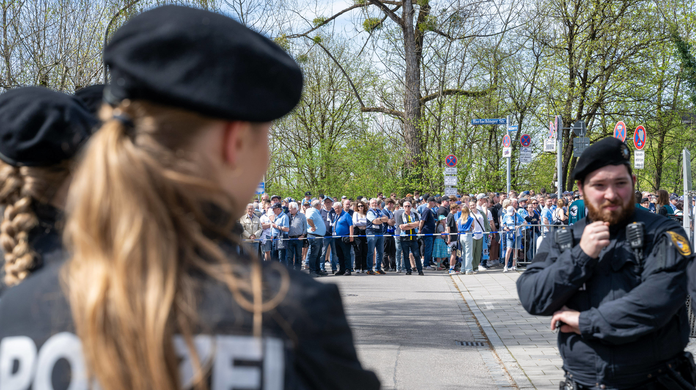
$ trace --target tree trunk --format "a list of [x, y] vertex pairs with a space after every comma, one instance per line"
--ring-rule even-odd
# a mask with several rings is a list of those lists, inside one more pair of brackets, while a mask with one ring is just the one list
[[405, 64], [404, 118], [403, 131], [408, 153], [406, 163], [406, 169], [410, 177], [420, 183], [422, 183], [422, 172], [421, 167], [423, 162], [421, 157], [422, 149], [422, 142], [420, 134], [421, 105], [420, 102], [420, 71], [413, 20], [414, 16], [414, 9], [412, 0], [404, 0], [403, 7], [403, 29]]

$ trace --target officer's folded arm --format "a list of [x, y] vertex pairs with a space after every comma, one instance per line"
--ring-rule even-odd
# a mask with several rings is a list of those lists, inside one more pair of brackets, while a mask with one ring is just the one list
[[578, 246], [561, 253], [554, 245], [554, 241], [549, 235], [542, 243], [533, 262], [517, 280], [518, 295], [523, 306], [530, 314], [550, 316], [556, 311], [561, 309], [569, 298], [589, 279], [598, 260], [590, 257]]
[[660, 246], [669, 244], [667, 236], [663, 236], [660, 240], [651, 254], [646, 258], [641, 284], [636, 287], [621, 298], [607, 302], [595, 308], [582, 312], [579, 319], [579, 327], [582, 337], [588, 339], [597, 339], [610, 344], [622, 344], [631, 342], [664, 326], [668, 323], [684, 304], [687, 294], [687, 274], [685, 270], [689, 262], [689, 258], [676, 253], [674, 249], [660, 252]]

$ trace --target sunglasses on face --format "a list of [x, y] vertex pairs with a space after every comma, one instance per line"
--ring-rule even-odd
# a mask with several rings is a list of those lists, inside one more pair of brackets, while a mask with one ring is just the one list
[[410, 208], [413, 206], [407, 205], [405, 205], [404, 208]]
[[356, 206], [359, 208], [363, 208], [365, 206], [361, 205]]

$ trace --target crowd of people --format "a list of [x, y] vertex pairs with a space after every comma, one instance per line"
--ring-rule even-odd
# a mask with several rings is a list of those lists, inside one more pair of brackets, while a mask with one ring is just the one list
[[[470, 275], [495, 267], [503, 267], [503, 272], [516, 271], [519, 263], [530, 263], [541, 240], [553, 230], [554, 226], [571, 225], [585, 217], [586, 211], [581, 193], [566, 191], [561, 198], [543, 189], [538, 194], [533, 190], [505, 193], [494, 192], [446, 196], [415, 193], [400, 198], [394, 192], [387, 197], [380, 193], [374, 198], [319, 195], [315, 197], [308, 191], [301, 200], [266, 194], [246, 206], [247, 213], [240, 219], [243, 237], [264, 259], [278, 261], [293, 269], [307, 269], [312, 276], [327, 276], [327, 263], [333, 275], [349, 275], [353, 273], [384, 274], [389, 271], [410, 274], [415, 268], [421, 276], [424, 269], [442, 270]], [[654, 193], [636, 192], [636, 205], [665, 216], [678, 217], [683, 211], [683, 199], [662, 189]], [[339, 215], [348, 214], [351, 223], [348, 228], [337, 225]]]

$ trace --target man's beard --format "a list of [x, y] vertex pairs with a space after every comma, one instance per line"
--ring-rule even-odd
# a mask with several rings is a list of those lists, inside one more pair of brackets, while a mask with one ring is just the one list
[[[592, 222], [600, 221], [607, 222], [611, 225], [617, 225], [627, 220], [633, 213], [635, 209], [635, 205], [631, 200], [627, 201], [622, 204], [621, 203], [624, 199], [620, 198], [613, 202], [605, 201], [600, 207], [596, 207], [587, 199], [585, 199], [585, 204], [588, 210], [588, 216]], [[603, 207], [609, 206], [610, 205], [617, 205], [622, 207], [616, 210], [602, 210]]]

